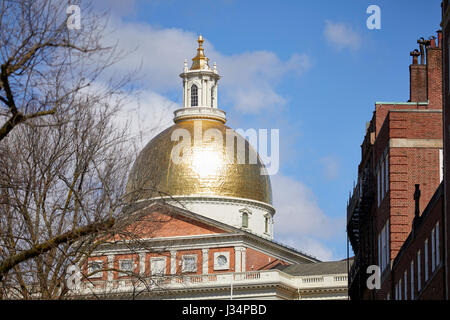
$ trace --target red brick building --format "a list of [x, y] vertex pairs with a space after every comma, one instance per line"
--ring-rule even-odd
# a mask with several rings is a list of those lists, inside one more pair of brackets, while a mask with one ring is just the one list
[[[442, 220], [442, 204], [437, 189], [443, 177], [442, 102], [442, 34], [438, 31], [438, 37], [432, 37], [428, 40], [419, 39], [419, 49], [411, 52], [412, 60], [410, 67], [410, 98], [408, 102], [376, 102], [373, 116], [367, 127], [366, 134], [362, 146], [362, 159], [358, 168], [358, 182], [349, 200], [347, 211], [347, 225], [348, 237], [355, 254], [355, 261], [349, 273], [349, 293], [352, 299], [384, 299], [394, 297], [396, 285], [404, 281], [404, 272], [407, 266], [410, 272], [411, 254], [404, 252], [422, 246], [420, 237], [415, 236], [420, 232], [425, 236], [435, 225], [429, 224]], [[367, 269], [371, 264], [380, 266], [381, 286], [380, 290], [369, 290], [366, 284], [368, 276]], [[431, 263], [431, 238], [428, 238], [430, 250], [426, 250], [430, 257], [421, 256], [427, 263]], [[420, 197], [416, 194], [417, 201], [414, 201], [415, 185], [420, 185]], [[425, 295], [425, 278], [422, 282], [423, 291], [419, 294]], [[414, 220], [417, 205], [419, 209], [418, 218]], [[435, 272], [441, 264], [433, 265]], [[420, 208], [428, 208], [420, 215]], [[417, 230], [411, 235], [413, 224]], [[407, 271], [407, 279], [412, 278]], [[436, 232], [441, 236], [443, 232]]]
[[445, 271], [444, 275], [445, 279], [445, 286], [446, 290], [445, 295], [446, 299], [450, 299], [450, 284], [449, 280], [450, 270], [450, 257], [448, 253], [448, 248], [450, 248], [450, 239], [447, 231], [450, 230], [450, 218], [449, 214], [450, 210], [450, 172], [449, 168], [450, 154], [450, 149], [449, 145], [450, 141], [450, 99], [449, 95], [450, 91], [450, 79], [449, 75], [450, 71], [450, 54], [449, 50], [450, 36], [450, 8], [449, 1], [445, 0], [442, 4], [442, 18], [443, 40], [443, 95], [444, 141], [444, 184], [443, 188], [444, 198], [444, 221], [443, 225], [444, 229], [444, 254], [443, 258], [445, 263]]

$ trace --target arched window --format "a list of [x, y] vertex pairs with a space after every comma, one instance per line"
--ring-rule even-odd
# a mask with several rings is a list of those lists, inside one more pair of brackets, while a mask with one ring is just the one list
[[265, 233], [269, 233], [269, 218], [267, 217], [265, 217]]
[[198, 106], [198, 88], [194, 83], [191, 88], [191, 107]]
[[211, 90], [211, 106], [213, 109], [214, 105], [214, 87], [212, 87]]
[[246, 227], [247, 229], [248, 225], [248, 213], [244, 212], [242, 214], [242, 227]]

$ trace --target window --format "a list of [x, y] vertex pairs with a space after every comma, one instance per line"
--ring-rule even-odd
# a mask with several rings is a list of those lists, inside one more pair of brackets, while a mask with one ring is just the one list
[[400, 278], [398, 286], [399, 300], [402, 300], [402, 281]]
[[378, 237], [378, 265], [379, 265], [381, 269], [382, 267], [381, 258], [382, 256], [381, 251], [382, 253], [381, 238], [381, 234], [379, 234]]
[[386, 154], [385, 163], [385, 181], [386, 187], [385, 186], [386, 193], [389, 189], [389, 154]]
[[398, 284], [396, 284], [395, 287], [394, 299], [397, 300], [398, 300]]
[[404, 299], [406, 300], [408, 299], [407, 290], [407, 272], [405, 269], [404, 276]]
[[150, 259], [151, 269], [151, 275], [164, 275], [166, 272], [166, 259], [163, 257], [156, 257]]
[[213, 109], [214, 105], [214, 85], [211, 89], [211, 106]]
[[230, 252], [224, 251], [226, 252], [215, 252], [214, 255], [214, 270], [228, 270], [230, 267]]
[[378, 237], [378, 262], [381, 269], [381, 271], [383, 271], [388, 267], [390, 263], [389, 240], [389, 221], [387, 221], [385, 225], [381, 231]]
[[378, 206], [380, 206], [381, 202], [381, 189], [380, 172], [378, 167], [377, 174], [377, 192]]
[[194, 83], [191, 88], [191, 106], [193, 107], [198, 106], [198, 88]]
[[381, 270], [384, 271], [385, 265], [385, 253], [384, 255], [385, 249], [385, 228], [384, 226], [381, 232], [381, 247], [382, 251], [381, 256]]
[[102, 270], [103, 266], [103, 261], [91, 261], [89, 262], [88, 263], [88, 270], [89, 278], [95, 278], [102, 277], [102, 272], [99, 272]]
[[436, 230], [435, 236], [436, 238], [436, 266], [439, 266], [440, 262], [440, 247], [439, 230], [439, 223], [438, 221], [435, 228]]
[[384, 166], [384, 162], [382, 159], [381, 166], [381, 200], [385, 199], [384, 198], [385, 192], [385, 183], [384, 185], [385, 179]]
[[435, 229], [433, 228], [431, 235], [431, 272], [433, 273], [435, 269]]
[[182, 272], [196, 272], [197, 270], [197, 255], [183, 255], [182, 258]]
[[248, 228], [248, 214], [247, 212], [243, 212], [242, 215], [242, 227]]
[[119, 270], [123, 272], [120, 272], [120, 276], [124, 276], [129, 275], [133, 272], [134, 266], [133, 260], [129, 259], [121, 259], [123, 260], [119, 260]]
[[425, 283], [428, 279], [428, 239], [425, 240], [424, 251], [424, 281]]
[[269, 233], [269, 218], [267, 217], [265, 217], [265, 233]]
[[411, 261], [411, 266], [410, 273], [411, 279], [410, 292], [411, 300], [414, 300], [414, 288], [415, 290], [414, 283], [414, 261]]
[[418, 293], [420, 292], [421, 288], [421, 254], [420, 249], [417, 254], [417, 287]]

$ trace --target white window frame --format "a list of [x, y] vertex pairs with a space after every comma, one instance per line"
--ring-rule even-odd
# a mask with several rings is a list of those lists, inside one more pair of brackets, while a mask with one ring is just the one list
[[439, 149], [439, 166], [440, 178], [440, 182], [442, 182], [443, 178], [444, 169], [443, 156], [443, 149]]
[[[181, 269], [182, 273], [186, 273], [197, 272], [198, 256], [197, 254], [189, 254], [185, 255], [182, 255], [181, 264], [182, 268]], [[191, 258], [194, 258], [194, 268], [192, 269], [187, 270], [186, 267], [187, 266], [185, 262], [187, 260]]]
[[[229, 270], [230, 268], [230, 252], [226, 251], [222, 252], [214, 252], [214, 270]], [[221, 266], [218, 262], [218, 258], [221, 256], [223, 256], [225, 257], [227, 261], [226, 265]]]
[[[160, 276], [166, 274], [167, 266], [167, 261], [166, 257], [151, 257], [150, 260], [150, 272], [152, 276]], [[164, 261], [164, 267], [162, 271], [162, 273], [161, 271], [156, 269], [156, 264], [160, 261]]]
[[[135, 269], [136, 265], [133, 259], [129, 258], [126, 259], [120, 259], [118, 260], [119, 270], [119, 276], [130, 276], [130, 273], [133, 273]], [[128, 263], [132, 262], [131, 263], [131, 270], [127, 270], [122, 267], [122, 266], [125, 262]]]
[[[90, 274], [96, 271], [101, 270], [103, 269], [104, 261], [102, 260], [91, 260], [89, 261], [88, 262], [88, 274]], [[88, 277], [89, 278], [102, 278], [104, 272], [100, 271], [93, 274]], [[100, 268], [95, 270], [92, 269], [92, 265], [98, 263], [100, 264]]]

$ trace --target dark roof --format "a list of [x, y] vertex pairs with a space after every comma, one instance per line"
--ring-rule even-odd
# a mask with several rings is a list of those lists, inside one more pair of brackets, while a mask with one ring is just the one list
[[[347, 260], [340, 261], [323, 262], [313, 263], [303, 263], [286, 266], [279, 265], [274, 267], [288, 274], [298, 276], [323, 275], [330, 274], [334, 274], [347, 273]], [[351, 259], [349, 262], [349, 267], [351, 267], [352, 261]]]

